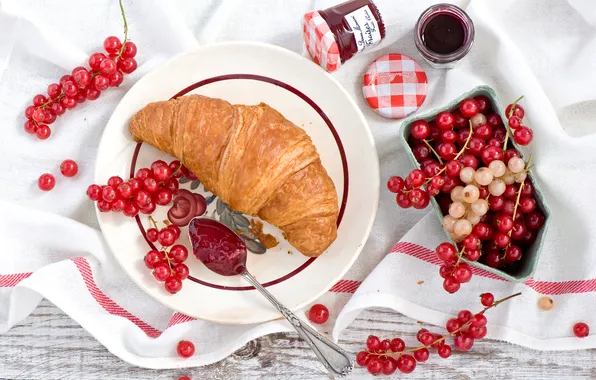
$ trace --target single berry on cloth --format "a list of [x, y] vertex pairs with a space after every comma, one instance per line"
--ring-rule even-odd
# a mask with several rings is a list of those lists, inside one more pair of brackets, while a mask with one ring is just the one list
[[178, 355], [183, 358], [188, 358], [194, 355], [195, 351], [195, 347], [193, 343], [189, 341], [185, 340], [178, 342], [177, 349]]
[[43, 191], [49, 191], [53, 189], [55, 185], [55, 180], [54, 176], [48, 173], [45, 173], [40, 176], [37, 182], [38, 183], [38, 187]]
[[573, 327], [573, 332], [576, 337], [580, 338], [584, 338], [588, 336], [589, 334], [589, 327], [586, 323], [582, 322], [577, 322]]

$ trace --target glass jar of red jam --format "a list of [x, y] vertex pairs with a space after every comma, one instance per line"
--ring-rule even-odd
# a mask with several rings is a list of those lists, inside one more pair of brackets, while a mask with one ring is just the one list
[[338, 5], [322, 10], [307, 13], [304, 17], [303, 24], [304, 39], [307, 49], [315, 61], [328, 71], [335, 71], [345, 62], [360, 52], [378, 45], [385, 37], [385, 27], [378, 7], [370, 0], [350, 0]]
[[473, 22], [464, 10], [452, 4], [437, 4], [430, 7], [421, 14], [416, 24], [415, 31], [415, 43], [419, 52], [426, 61], [432, 66], [436, 68], [451, 68], [471, 50], [474, 40], [475, 32]]

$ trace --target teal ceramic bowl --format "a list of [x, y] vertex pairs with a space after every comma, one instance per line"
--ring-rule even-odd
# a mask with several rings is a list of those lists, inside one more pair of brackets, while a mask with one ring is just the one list
[[[538, 207], [545, 214], [545, 223], [541, 230], [537, 233], [536, 239], [532, 246], [525, 250], [521, 260], [513, 266], [506, 267], [502, 269], [496, 269], [478, 262], [472, 262], [464, 259], [469, 265], [488, 271], [512, 282], [523, 282], [529, 279], [534, 273], [539, 259], [540, 253], [550, 221], [550, 210], [546, 203], [538, 182], [536, 180], [531, 168], [528, 176], [535, 188], [535, 197]], [[503, 121], [507, 120], [504, 114], [504, 110], [494, 90], [488, 86], [479, 86], [455, 99], [444, 107], [433, 110], [425, 114], [412, 116], [403, 121], [400, 132], [401, 138], [412, 163], [416, 168], [420, 168], [420, 165], [415, 158], [411, 149], [407, 142], [410, 132], [411, 126], [414, 121], [422, 119], [427, 121], [434, 120], [437, 114], [444, 111], [451, 111], [457, 109], [461, 101], [467, 98], [483, 95], [490, 99], [494, 110], [497, 110]], [[431, 202], [439, 223], [442, 223], [443, 216], [438, 203], [432, 196]], [[522, 153], [522, 157], [526, 162], [529, 157], [524, 157], [523, 151], [511, 140], [512, 145]], [[450, 238], [449, 234], [445, 230], [445, 240], [455, 244]]]

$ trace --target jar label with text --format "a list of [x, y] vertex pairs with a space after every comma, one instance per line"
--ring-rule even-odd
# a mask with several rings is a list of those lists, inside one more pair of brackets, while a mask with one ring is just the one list
[[352, 30], [354, 38], [358, 48], [358, 52], [374, 46], [381, 42], [381, 35], [378, 24], [369, 6], [367, 5], [360, 8], [345, 16], [344, 18]]

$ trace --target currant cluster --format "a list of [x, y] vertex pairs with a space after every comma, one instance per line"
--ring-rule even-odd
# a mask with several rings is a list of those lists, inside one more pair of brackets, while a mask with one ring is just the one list
[[146, 267], [152, 270], [152, 274], [158, 281], [163, 282], [166, 290], [174, 295], [182, 289], [182, 281], [189, 277], [189, 268], [184, 263], [188, 257], [188, 251], [186, 247], [175, 243], [180, 236], [181, 232], [179, 227], [172, 224], [168, 225], [159, 230], [154, 219], [149, 217], [155, 227], [147, 229], [146, 234], [146, 239], [153, 243], [159, 243], [161, 246], [161, 250], [152, 249], [145, 255], [144, 260]]
[[134, 177], [125, 182], [120, 176], [114, 176], [109, 179], [106, 185], [102, 186], [95, 184], [90, 185], [87, 190], [87, 195], [89, 199], [97, 202], [98, 209], [102, 212], [123, 212], [125, 216], [134, 217], [139, 213], [150, 214], [156, 209], [156, 205], [166, 206], [172, 201], [173, 195], [178, 189], [179, 185], [178, 179], [182, 174], [180, 161], [176, 160], [168, 164], [162, 160], [157, 160], [151, 164], [150, 168], [140, 168]]
[[39, 94], [33, 97], [32, 105], [28, 106], [25, 110], [26, 121], [23, 128], [27, 133], [36, 135], [39, 139], [46, 140], [51, 134], [50, 125], [56, 121], [57, 117], [87, 100], [96, 100], [108, 87], [117, 87], [123, 82], [124, 74], [131, 74], [137, 67], [137, 63], [134, 58], [137, 52], [137, 48], [135, 44], [127, 39], [128, 28], [123, 8], [120, 2], [125, 31], [124, 44], [118, 37], [112, 36], [106, 38], [103, 45], [106, 54], [99, 52], [92, 54], [88, 61], [89, 69], [81, 66], [74, 68], [71, 74], [64, 75], [58, 82], [50, 84], [47, 89], [47, 95]]
[[440, 357], [445, 359], [452, 355], [452, 347], [447, 343], [447, 339], [453, 337], [453, 346], [461, 351], [467, 351], [471, 349], [475, 341], [484, 338], [487, 332], [487, 320], [485, 312], [503, 302], [520, 295], [520, 292], [495, 302], [493, 294], [485, 293], [480, 296], [482, 305], [486, 307], [481, 312], [474, 314], [467, 310], [460, 311], [456, 317], [449, 320], [446, 324], [447, 333], [443, 335], [433, 333], [423, 328], [417, 332], [416, 337], [420, 345], [407, 349], [404, 339], [398, 338], [381, 340], [376, 336], [369, 336], [366, 342], [366, 350], [359, 352], [356, 357], [357, 364], [367, 368], [368, 372], [374, 375], [384, 374], [389, 376], [398, 370], [403, 373], [411, 373], [416, 367], [417, 363], [424, 362], [429, 359], [431, 350], [435, 350]]
[[432, 195], [436, 198], [444, 216], [443, 227], [458, 246], [445, 242], [437, 247], [437, 254], [444, 264], [440, 269], [440, 274], [444, 279], [444, 289], [451, 293], [457, 291], [462, 283], [468, 282], [472, 275], [471, 267], [461, 260], [463, 256], [470, 261], [480, 261], [494, 268], [517, 263], [523, 255], [523, 248], [530, 246], [535, 240], [537, 231], [544, 225], [545, 216], [538, 208], [534, 195], [535, 189], [527, 175], [531, 163], [523, 161], [519, 152], [508, 143], [510, 135], [520, 145], [530, 144], [533, 135], [531, 129], [521, 124], [525, 113], [517, 100], [506, 108], [510, 126], [505, 127], [499, 115], [493, 112], [491, 103], [487, 97], [481, 96], [463, 100], [457, 110], [441, 112], [432, 121], [418, 120], [412, 124], [409, 144], [422, 169], [413, 169], [406, 178], [395, 176], [390, 178], [387, 185], [390, 191], [397, 193], [396, 201], [400, 207], [426, 208]]

